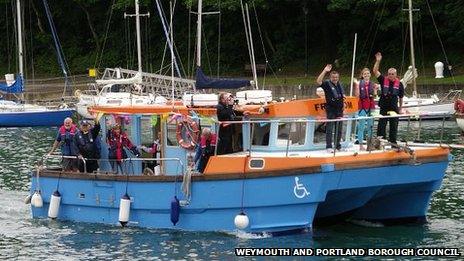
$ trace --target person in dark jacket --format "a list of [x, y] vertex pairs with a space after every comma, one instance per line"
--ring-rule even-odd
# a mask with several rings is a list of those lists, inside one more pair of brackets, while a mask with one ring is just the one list
[[[325, 98], [326, 102], [325, 108], [326, 114], [327, 119], [337, 119], [343, 117], [344, 103], [344, 97], [343, 88], [339, 80], [340, 76], [338, 72], [332, 70], [332, 64], [327, 64], [321, 73], [318, 77], [316, 81], [317, 83], [324, 91]], [[340, 150], [342, 145], [340, 144], [342, 132], [342, 124], [341, 120], [336, 122], [327, 122], [326, 127], [326, 146], [327, 150], [331, 151], [333, 147], [332, 146], [332, 139], [334, 135], [334, 127], [335, 129], [335, 149]], [[329, 80], [324, 80], [325, 75], [330, 72]]]
[[77, 160], [78, 150], [76, 146], [74, 141], [74, 137], [77, 132], [77, 127], [73, 124], [73, 120], [69, 117], [64, 120], [64, 124], [59, 128], [58, 133], [51, 150], [50, 149], [49, 156], [55, 151], [58, 146], [60, 146], [62, 156], [64, 156], [62, 159], [62, 167], [63, 171], [77, 171]]
[[[217, 117], [219, 122], [226, 121], [236, 121], [240, 118], [237, 116], [247, 116], [248, 112], [244, 111], [236, 104], [234, 104], [233, 96], [229, 93], [222, 92], [219, 96], [219, 102], [217, 106]], [[232, 137], [234, 134], [234, 124], [226, 123], [221, 123], [219, 130], [219, 140], [218, 144], [217, 153], [219, 155], [233, 153], [232, 141]]]
[[[84, 172], [91, 173], [95, 171], [99, 168], [98, 159], [100, 159], [101, 139], [99, 135], [100, 131], [100, 125], [97, 121], [92, 128], [90, 122], [86, 120], [82, 120], [80, 124], [80, 129], [74, 137], [74, 141], [78, 149], [79, 156], [85, 159], [85, 163], [81, 160], [78, 161], [78, 167], [80, 172]], [[84, 170], [84, 164], [86, 168]]]
[[200, 147], [200, 155], [198, 161], [198, 165], [197, 170], [201, 173], [203, 173], [207, 165], [210, 156], [214, 155], [214, 153], [216, 145], [216, 134], [211, 132], [212, 131], [208, 128], [204, 128], [201, 135], [200, 140], [199, 149]]
[[[373, 73], [377, 78], [380, 85], [381, 94], [379, 100], [380, 114], [384, 116], [395, 114], [400, 114], [402, 111], [404, 92], [404, 87], [397, 75], [397, 70], [393, 68], [388, 69], [388, 76], [383, 76], [379, 70], [380, 63], [382, 59], [382, 54], [379, 52], [375, 55], [376, 61], [373, 68]], [[377, 131], [377, 136], [386, 138], [386, 130], [387, 122], [389, 122], [389, 134], [388, 141], [391, 143], [396, 144], [397, 140], [398, 124], [399, 118], [381, 118], [379, 121]]]
[[127, 158], [127, 154], [125, 149], [132, 151], [137, 158], [140, 154], [136, 147], [132, 143], [129, 139], [126, 133], [122, 131], [120, 125], [116, 124], [112, 129], [108, 131], [107, 136], [107, 143], [109, 147], [109, 152], [108, 157], [112, 166], [113, 172], [117, 173], [119, 170], [123, 173], [122, 164], [122, 160]]

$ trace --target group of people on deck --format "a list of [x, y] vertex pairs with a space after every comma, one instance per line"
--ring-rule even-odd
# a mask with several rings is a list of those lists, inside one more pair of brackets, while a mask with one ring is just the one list
[[[358, 117], [370, 117], [375, 108], [375, 104], [374, 99], [380, 88], [380, 96], [378, 104], [380, 108], [380, 115], [387, 116], [394, 114], [400, 114], [402, 110], [404, 91], [404, 87], [397, 75], [397, 70], [389, 67], [387, 76], [382, 75], [379, 69], [382, 56], [380, 52], [375, 55], [375, 63], [373, 67], [373, 74], [377, 78], [378, 84], [374, 83], [371, 79], [371, 71], [367, 68], [362, 69], [360, 79], [354, 81], [355, 85], [355, 96], [359, 98], [359, 106]], [[332, 120], [343, 117], [344, 103], [345, 96], [340, 81], [340, 74], [336, 71], [332, 71], [332, 65], [327, 64], [316, 80], [317, 84], [323, 89], [326, 101], [326, 115], [328, 120]], [[326, 147], [328, 151], [341, 150], [342, 121], [328, 121], [326, 125]], [[397, 143], [398, 117], [386, 117], [379, 119], [377, 130], [377, 136], [385, 139], [387, 123], [389, 123], [389, 130], [388, 141], [393, 145]], [[360, 145], [361, 150], [365, 149], [363, 144], [364, 136], [367, 127], [368, 138], [372, 136], [373, 118], [367, 119], [359, 119], [357, 129], [357, 141]], [[329, 73], [329, 80], [323, 80], [327, 73]], [[332, 142], [333, 136], [334, 138], [334, 149]]]
[[[98, 162], [101, 157], [101, 142], [100, 133], [101, 127], [97, 120], [93, 127], [90, 121], [86, 120], [81, 120], [79, 128], [74, 124], [72, 118], [66, 118], [63, 125], [59, 128], [57, 136], [49, 153], [50, 156], [60, 145], [62, 156], [62, 167], [64, 171], [75, 171], [91, 173], [99, 169], [99, 164]], [[121, 125], [116, 124], [107, 132], [108, 158], [114, 171], [122, 170], [122, 160], [128, 157], [125, 148], [130, 150], [138, 157], [140, 154], [136, 146], [134, 146], [126, 134], [121, 129]]]
[[[53, 153], [57, 147], [61, 145], [63, 171], [77, 171], [91, 173], [99, 169], [99, 163], [101, 147], [99, 135], [101, 128], [97, 120], [93, 127], [88, 120], [81, 120], [79, 129], [70, 118], [66, 118], [63, 125], [59, 128], [58, 133], [49, 154]], [[401, 113], [404, 93], [404, 87], [397, 75], [397, 70], [393, 68], [388, 69], [388, 74], [384, 76], [380, 73], [379, 69], [382, 58], [381, 52], [375, 55], [376, 60], [372, 71], [377, 80], [378, 84], [371, 80], [371, 71], [367, 68], [362, 69], [360, 79], [355, 81], [355, 94], [359, 99], [358, 117], [370, 117], [375, 107], [374, 99], [379, 91], [380, 97], [378, 104], [380, 108], [380, 114], [384, 116]], [[210, 156], [215, 155], [228, 154], [233, 152], [233, 146], [234, 124], [229, 123], [238, 120], [240, 116], [249, 114], [234, 103], [233, 96], [229, 93], [220, 93], [217, 108], [217, 119], [221, 123], [219, 129], [219, 137], [208, 128], [203, 128], [197, 144], [194, 162], [199, 173], [204, 171]], [[332, 65], [327, 64], [316, 81], [323, 90], [326, 102], [325, 110], [328, 121], [326, 125], [326, 148], [331, 151], [336, 150], [341, 150], [342, 122], [335, 120], [343, 117], [345, 95], [340, 80], [340, 74], [332, 69]], [[131, 142], [126, 133], [122, 131], [121, 125], [116, 124], [107, 132], [106, 139], [108, 147], [108, 158], [114, 172], [122, 171], [122, 161], [128, 157], [126, 149], [132, 152], [136, 157], [140, 156], [139, 149], [156, 156], [160, 149], [156, 140], [150, 148], [142, 146], [138, 147]], [[386, 131], [387, 123], [390, 124], [388, 140], [391, 144], [396, 144], [397, 140], [398, 122], [398, 117], [385, 117], [378, 120], [377, 137], [387, 138]], [[364, 136], [367, 130], [368, 137], [372, 137], [373, 119], [359, 119], [357, 129], [357, 139], [361, 150], [365, 149], [363, 144]], [[323, 80], [327, 73], [329, 73], [329, 80]], [[149, 167], [157, 166], [156, 162]]]

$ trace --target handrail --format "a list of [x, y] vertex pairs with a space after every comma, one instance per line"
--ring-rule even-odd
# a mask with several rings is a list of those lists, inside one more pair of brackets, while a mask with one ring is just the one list
[[[79, 156], [71, 156], [53, 155], [47, 154], [42, 157], [42, 162], [44, 159], [51, 158], [60, 158], [60, 159], [64, 158], [68, 158], [82, 160], [84, 164], [84, 169], [86, 173], [87, 171], [87, 161], [93, 160], [106, 161], [110, 162], [113, 161], [119, 161], [116, 159], [101, 159], [87, 158]], [[178, 162], [181, 167], [182, 171], [182, 173], [185, 173], [185, 166], [181, 159], [177, 158], [127, 158], [121, 160], [124, 164], [125, 162], [138, 161], [174, 161]]]
[[394, 118], [408, 118], [419, 119], [423, 116], [447, 116], [452, 115], [447, 112], [441, 111], [437, 112], [433, 112], [425, 114], [401, 114], [384, 116], [384, 115], [373, 116], [351, 117], [346, 117], [335, 119], [305, 119], [302, 117], [298, 119], [283, 119], [261, 120], [249, 120], [227, 121], [216, 121], [217, 123], [222, 124], [232, 124], [255, 123], [276, 123], [274, 122], [283, 123], [319, 123], [330, 122], [349, 121], [353, 121], [365, 119], [371, 119]]
[[84, 165], [84, 169], [86, 173], [87, 171], [87, 159], [83, 157], [79, 156], [71, 156], [57, 155], [45, 154], [42, 158], [42, 162], [47, 159], [50, 158], [56, 158], [65, 159], [63, 158], [73, 159], [82, 160]]

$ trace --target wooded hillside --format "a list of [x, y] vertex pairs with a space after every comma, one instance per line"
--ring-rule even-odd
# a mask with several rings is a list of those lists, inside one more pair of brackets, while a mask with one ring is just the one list
[[[265, 64], [267, 59], [269, 63], [268, 72], [289, 75], [314, 74], [325, 63], [334, 63], [339, 70], [350, 71], [354, 32], [358, 34], [358, 46], [357, 69], [367, 65], [371, 68], [374, 53], [380, 50], [384, 53], [385, 66], [393, 65], [401, 69], [409, 63], [407, 11], [407, 0], [257, 0], [243, 2], [249, 4], [256, 60], [258, 64]], [[124, 13], [131, 14], [135, 12], [133, 0], [48, 0], [49, 4], [66, 59], [72, 74], [85, 74], [88, 68], [120, 67], [136, 69], [135, 19], [131, 17], [124, 18]], [[432, 70], [434, 61], [446, 61], [429, 10], [430, 5], [437, 28], [450, 62], [459, 71], [464, 57], [463, 47], [464, 37], [464, 0], [413, 0], [414, 5], [419, 11], [414, 12], [417, 67]], [[204, 0], [204, 11], [221, 11], [221, 15], [209, 15], [203, 17], [203, 67], [206, 73], [213, 75], [245, 74], [244, 65], [250, 64], [240, 4], [239, 0]], [[50, 30], [42, 0], [22, 0], [26, 64], [26, 77], [42, 75], [60, 76], [60, 69], [57, 62]], [[155, 0], [141, 0], [141, 13], [149, 12], [151, 17], [141, 17], [143, 59], [144, 71], [156, 72], [162, 68], [166, 72], [170, 61], [169, 51], [166, 47], [166, 40]], [[196, 26], [196, 13], [197, 1], [182, 0], [175, 3], [174, 24], [174, 40], [184, 75], [192, 75]], [[16, 0], [0, 0], [0, 27], [3, 35], [0, 47], [0, 73], [16, 72], [17, 62], [15, 32]], [[169, 22], [169, 1], [161, 0], [163, 10]]]

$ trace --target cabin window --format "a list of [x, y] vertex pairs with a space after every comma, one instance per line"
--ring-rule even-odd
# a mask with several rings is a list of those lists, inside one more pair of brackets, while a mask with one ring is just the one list
[[154, 141], [159, 139], [160, 127], [160, 120], [158, 115], [155, 115], [151, 117], [145, 117], [141, 119], [141, 141], [142, 145], [149, 146], [151, 146]]
[[280, 146], [287, 146], [287, 142], [290, 146], [305, 145], [306, 131], [307, 124], [304, 122], [293, 122], [291, 123], [280, 123], [278, 128], [278, 132], [277, 145]]
[[264, 159], [251, 159], [249, 162], [249, 168], [252, 169], [263, 169], [264, 167]]
[[174, 123], [169, 123], [166, 125], [167, 129], [167, 133], [166, 138], [167, 146], [177, 146], [179, 145], [177, 139], [177, 126], [176, 122], [172, 122]]
[[267, 146], [269, 145], [270, 131], [271, 124], [269, 123], [255, 123], [251, 125], [253, 126], [251, 131], [253, 135], [252, 141], [252, 145], [263, 146]]

